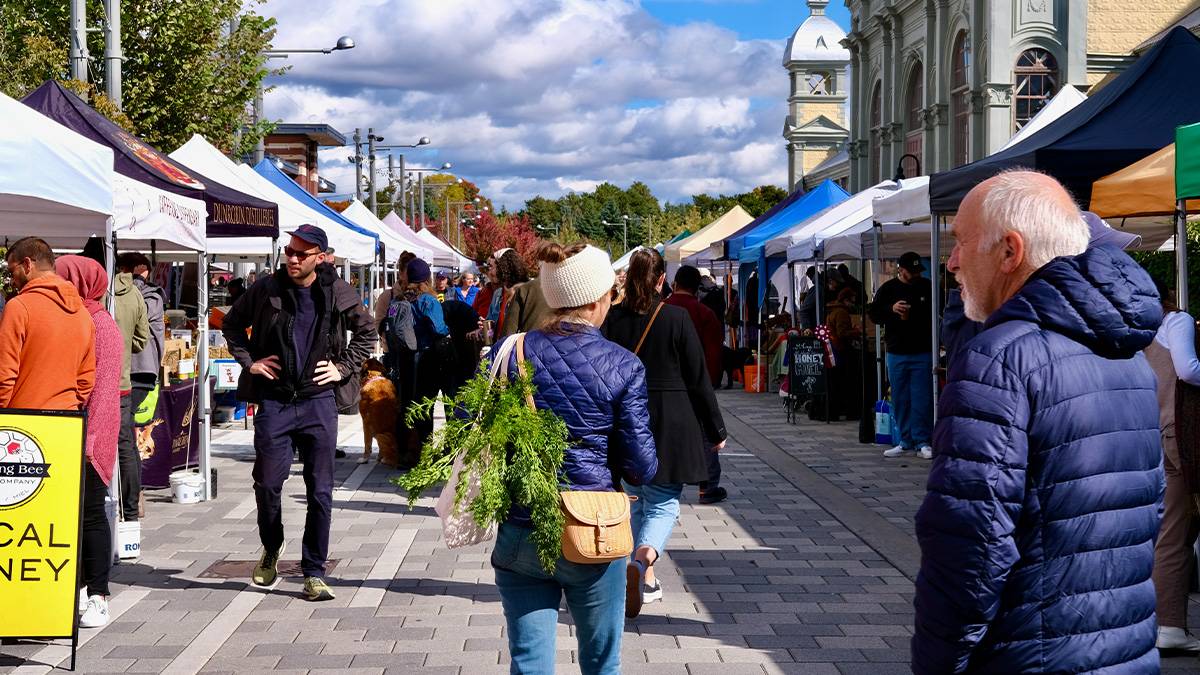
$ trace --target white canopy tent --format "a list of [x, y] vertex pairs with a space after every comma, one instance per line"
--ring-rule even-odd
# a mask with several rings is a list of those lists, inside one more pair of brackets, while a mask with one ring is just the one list
[[75, 132], [5, 95], [0, 94], [0, 116], [5, 122], [0, 128], [0, 234], [9, 239], [34, 234], [42, 235], [54, 246], [52, 239], [63, 238], [76, 245], [91, 235], [104, 235], [114, 208], [114, 163], [112, 150]]
[[360, 227], [376, 233], [384, 245], [384, 254], [387, 262], [397, 262], [402, 252], [408, 250], [408, 242], [399, 234], [373, 214], [368, 207], [356, 198], [342, 213], [341, 215]]
[[1074, 108], [1087, 98], [1087, 95], [1081, 92], [1071, 85], [1065, 85], [1045, 106], [1006, 142], [999, 150], [1004, 150], [1017, 144], [1024, 140]]
[[873, 199], [891, 194], [899, 188], [898, 183], [888, 180], [853, 195], [848, 199], [832, 206], [801, 223], [796, 227], [767, 242], [765, 251], [769, 257], [786, 251], [788, 263], [815, 259], [823, 242], [831, 237], [838, 236], [851, 228], [864, 222], [870, 223], [874, 213]]
[[[275, 203], [279, 206], [280, 233], [289, 232], [304, 224], [316, 224], [324, 229], [336, 254], [358, 264], [368, 264], [373, 260], [374, 242], [371, 238], [353, 231], [317, 210], [299, 201], [261, 176], [249, 166], [236, 164], [201, 136], [196, 135], [169, 156], [175, 160], [230, 187]], [[271, 255], [271, 244], [262, 238], [235, 237], [211, 239], [208, 244], [209, 254], [236, 257]], [[280, 249], [285, 242], [281, 238]]]
[[400, 217], [395, 211], [390, 211], [381, 221], [406, 242], [403, 250], [407, 250], [415, 254], [423, 260], [432, 261], [437, 253], [436, 249], [413, 231]]
[[621, 257], [612, 263], [612, 269], [617, 272], [627, 269], [630, 265], [631, 258], [636, 252], [647, 247], [644, 246], [636, 246], [628, 251]]
[[428, 261], [435, 266], [455, 268], [461, 272], [478, 272], [475, 263], [461, 254], [454, 248], [437, 237], [428, 230], [421, 230], [415, 234], [436, 250], [433, 259]]

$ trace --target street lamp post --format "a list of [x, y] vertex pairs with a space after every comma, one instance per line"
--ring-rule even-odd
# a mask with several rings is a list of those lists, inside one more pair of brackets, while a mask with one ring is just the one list
[[919, 157], [914, 154], [909, 153], [901, 156], [898, 162], [894, 179], [897, 182], [906, 178], [906, 176], [903, 165], [904, 159], [911, 158], [916, 164], [916, 171], [913, 176], [921, 176], [921, 162]]
[[416, 168], [410, 169], [410, 172], [418, 174], [418, 194], [414, 196], [414, 201], [418, 201], [419, 218], [421, 226], [419, 229], [424, 229], [426, 226], [426, 219], [424, 201], [424, 188], [423, 179], [425, 173], [438, 173], [448, 170], [452, 168], [452, 163], [446, 162], [441, 167], [435, 168]]
[[[355, 46], [354, 40], [348, 36], [342, 35], [337, 41], [333, 47], [313, 49], [277, 49], [265, 50], [260, 53], [267, 59], [287, 59], [289, 55], [294, 54], [313, 53], [330, 54], [335, 51], [352, 50]], [[261, 82], [257, 89], [254, 101], [254, 118], [256, 126], [261, 121], [263, 113], [263, 92]], [[260, 137], [256, 143], [253, 155], [254, 164], [261, 162], [265, 154], [265, 146], [264, 139]]]
[[[399, 167], [400, 183], [398, 188], [401, 194], [401, 212], [409, 211], [405, 208], [403, 196], [406, 190], [405, 179], [406, 175], [404, 161], [404, 155], [399, 153], [395, 154], [389, 153], [389, 185], [394, 176], [392, 166], [393, 157], [398, 155], [399, 161]], [[387, 150], [415, 148], [431, 144], [431, 140], [427, 137], [421, 136], [415, 144], [397, 144], [377, 147], [378, 150]], [[407, 221], [408, 213], [402, 213], [402, 217]], [[394, 207], [395, 200], [393, 195], [392, 203]]]

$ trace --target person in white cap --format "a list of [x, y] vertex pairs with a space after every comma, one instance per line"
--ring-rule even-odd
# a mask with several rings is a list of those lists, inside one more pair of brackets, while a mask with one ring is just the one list
[[[599, 329], [609, 311], [615, 277], [607, 254], [591, 246], [578, 245], [567, 248], [552, 243], [541, 252], [540, 276], [543, 294], [554, 313], [544, 326], [525, 335], [517, 345], [532, 370], [537, 409], [551, 411], [566, 423], [571, 441], [559, 476], [565, 490], [615, 491], [614, 476], [636, 486], [650, 483], [658, 469], [654, 438], [650, 430], [645, 369], [637, 356], [603, 337]], [[509, 517], [499, 528], [491, 559], [506, 619], [513, 673], [551, 673], [555, 671], [555, 640], [559, 605], [564, 594], [575, 624], [579, 648], [579, 667], [583, 673], [620, 673], [620, 651], [624, 622], [626, 579], [624, 559], [598, 564], [578, 564], [560, 557], [553, 575], [542, 570], [531, 535], [533, 531], [529, 510], [514, 493]], [[508, 371], [516, 377], [517, 349], [512, 350]]]

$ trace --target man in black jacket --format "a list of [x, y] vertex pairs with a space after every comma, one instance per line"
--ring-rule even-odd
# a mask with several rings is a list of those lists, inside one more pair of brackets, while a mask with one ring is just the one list
[[335, 269], [327, 263], [328, 236], [318, 227], [304, 224], [293, 233], [285, 252], [286, 266], [269, 277], [263, 278], [234, 303], [222, 326], [231, 353], [243, 368], [238, 387], [238, 399], [259, 404], [255, 420], [255, 462], [252, 474], [258, 507], [258, 522], [264, 553], [251, 578], [256, 585], [272, 587], [278, 580], [277, 566], [284, 547], [280, 492], [290, 470], [294, 450], [299, 451], [306, 486], [307, 508], [301, 563], [306, 600], [329, 600], [335, 596], [324, 580], [332, 506], [333, 472], [339, 409], [351, 405], [357, 395], [357, 374], [377, 338], [375, 326], [352, 286], [337, 277]]
[[931, 349], [932, 293], [930, 280], [920, 275], [925, 266], [916, 252], [905, 252], [898, 260], [898, 276], [881, 285], [868, 309], [869, 318], [885, 330], [886, 363], [897, 430], [893, 435], [896, 445], [883, 453], [886, 458], [900, 457], [915, 451], [921, 459], [932, 459], [932, 358]]

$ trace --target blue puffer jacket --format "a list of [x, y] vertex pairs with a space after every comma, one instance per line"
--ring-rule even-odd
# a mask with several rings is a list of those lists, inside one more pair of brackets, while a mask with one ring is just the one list
[[[562, 480], [564, 489], [591, 491], [612, 491], [614, 470], [630, 484], [639, 485], [650, 482], [658, 468], [656, 446], [650, 429], [644, 366], [631, 352], [608, 340], [595, 327], [571, 326], [569, 334], [563, 335], [535, 331], [525, 334], [524, 357], [533, 367], [537, 408], [551, 410], [565, 422], [571, 436], [571, 446], [565, 454]], [[508, 521], [528, 526], [528, 511], [515, 505]], [[510, 359], [510, 375], [517, 374], [515, 350]]]
[[915, 673], [1074, 673], [1102, 670], [1106, 673], [1155, 673], [1159, 671], [1152, 567], [1164, 487], [1155, 378], [1141, 351], [1151, 343], [1163, 313], [1151, 278], [1121, 250], [1102, 247], [1046, 264], [994, 314], [954, 360], [940, 405], [928, 491], [915, 523], [923, 558], [916, 586], [912, 666]]

